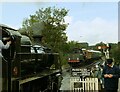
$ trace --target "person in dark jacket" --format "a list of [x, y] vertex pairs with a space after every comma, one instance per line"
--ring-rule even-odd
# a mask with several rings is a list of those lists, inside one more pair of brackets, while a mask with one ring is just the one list
[[118, 88], [118, 83], [120, 76], [120, 70], [117, 66], [113, 65], [113, 59], [107, 59], [107, 63], [103, 69], [103, 73], [102, 73], [104, 80], [104, 84], [105, 92], [117, 92]]

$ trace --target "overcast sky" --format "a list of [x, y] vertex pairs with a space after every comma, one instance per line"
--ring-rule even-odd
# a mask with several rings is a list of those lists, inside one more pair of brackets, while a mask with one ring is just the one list
[[65, 8], [70, 11], [68, 13], [68, 14], [65, 18], [66, 22], [70, 24], [69, 25], [66, 31], [68, 38], [69, 41], [74, 40], [74, 41], [83, 42], [87, 42], [91, 45], [93, 45], [99, 42], [111, 43], [117, 43], [118, 41], [118, 2], [75, 2], [71, 1], [73, 2], [1, 2], [0, 5], [0, 24], [5, 24], [9, 26], [13, 27], [17, 29], [21, 27], [23, 19], [30, 17], [28, 16], [34, 14], [39, 8], [51, 6], [55, 6], [59, 8]]

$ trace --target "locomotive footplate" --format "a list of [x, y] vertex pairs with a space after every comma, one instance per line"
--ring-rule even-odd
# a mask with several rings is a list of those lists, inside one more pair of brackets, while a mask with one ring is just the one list
[[38, 79], [48, 76], [49, 76], [57, 74], [61, 74], [61, 71], [59, 70], [52, 70], [46, 71], [47, 70], [44, 71], [39, 74], [34, 74], [33, 76], [24, 78], [24, 79], [19, 80], [19, 84], [21, 85], [21, 84], [25, 83]]

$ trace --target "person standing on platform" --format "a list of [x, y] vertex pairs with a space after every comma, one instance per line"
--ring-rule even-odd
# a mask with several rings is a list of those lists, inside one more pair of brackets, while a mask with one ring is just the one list
[[117, 66], [113, 65], [113, 59], [107, 59], [107, 63], [103, 69], [102, 75], [104, 79], [104, 84], [105, 92], [117, 92], [118, 88], [118, 83], [120, 76], [120, 70]]

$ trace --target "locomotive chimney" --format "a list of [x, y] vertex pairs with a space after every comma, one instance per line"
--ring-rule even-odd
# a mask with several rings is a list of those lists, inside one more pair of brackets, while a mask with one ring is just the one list
[[41, 45], [42, 43], [42, 37], [44, 36], [40, 35], [34, 35], [33, 37], [34, 41], [34, 45]]

